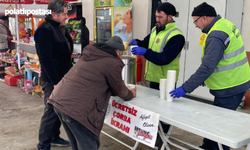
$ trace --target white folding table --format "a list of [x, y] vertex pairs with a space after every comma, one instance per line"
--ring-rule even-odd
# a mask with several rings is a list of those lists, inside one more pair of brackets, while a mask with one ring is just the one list
[[[208, 104], [192, 100], [185, 98], [174, 99], [172, 103], [165, 100], [161, 100], [159, 97], [159, 91], [145, 87], [137, 85], [137, 96], [128, 102], [134, 105], [153, 112], [160, 114], [160, 121], [167, 123], [171, 125], [170, 130], [167, 134], [163, 133], [160, 125], [159, 128], [160, 128], [159, 133], [164, 142], [164, 146], [162, 146], [162, 150], [165, 148], [169, 149], [168, 143], [181, 149], [186, 150], [186, 148], [176, 144], [169, 139], [171, 138], [188, 145], [197, 149], [202, 149], [200, 148], [170, 136], [173, 125], [181, 129], [212, 140], [219, 143], [219, 148], [222, 150], [222, 145], [220, 144], [226, 145], [232, 148], [239, 148], [250, 143], [250, 115], [248, 114], [230, 110], [218, 107]], [[120, 141], [114, 138], [112, 138], [133, 150], [137, 149], [138, 143], [137, 141], [133, 147], [131, 147]], [[247, 150], [250, 150], [250, 146], [248, 146]], [[106, 133], [102, 131], [104, 133], [107, 135]]]
[[[159, 97], [147, 98], [138, 101], [134, 100], [130, 101], [130, 103], [153, 112], [160, 114], [160, 120], [171, 125], [206, 138], [210, 139], [219, 143], [219, 146], [222, 150], [221, 144], [223, 144], [233, 148], [239, 148], [250, 143], [250, 115], [248, 114], [230, 110], [199, 102], [185, 98], [174, 99], [172, 103], [165, 100], [161, 100]], [[167, 143], [169, 143], [169, 134], [163, 138], [165, 147], [168, 149]], [[140, 91], [140, 87], [137, 85], [137, 91]], [[163, 132], [160, 131], [160, 134], [163, 135]], [[182, 147], [178, 148], [186, 149]]]

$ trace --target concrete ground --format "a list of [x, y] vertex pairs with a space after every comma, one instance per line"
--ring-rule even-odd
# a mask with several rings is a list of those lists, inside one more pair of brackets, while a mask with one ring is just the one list
[[[37, 97], [25, 94], [19, 88], [10, 86], [4, 83], [5, 82], [0, 82], [0, 150], [36, 150], [36, 145], [38, 142], [38, 133], [40, 122], [41, 117], [43, 113], [44, 106], [42, 98]], [[192, 134], [177, 128], [173, 128], [173, 136], [181, 139], [191, 143], [197, 146], [201, 145], [202, 141], [202, 137]], [[128, 150], [128, 148], [115, 141], [103, 134], [102, 133], [100, 137], [101, 145], [99, 150]], [[132, 146], [135, 142], [126, 136], [119, 132], [113, 129], [106, 125], [104, 125], [103, 130], [123, 141], [128, 145]], [[153, 149], [142, 144], [139, 144], [137, 150], [153, 150]], [[71, 147], [52, 147], [52, 150], [71, 150]], [[67, 140], [67, 136], [63, 128], [61, 128], [61, 137]], [[250, 113], [250, 109], [243, 109], [246, 113]], [[177, 150], [179, 149], [171, 146], [171, 150]], [[237, 150], [245, 150], [246, 148], [244, 147]]]

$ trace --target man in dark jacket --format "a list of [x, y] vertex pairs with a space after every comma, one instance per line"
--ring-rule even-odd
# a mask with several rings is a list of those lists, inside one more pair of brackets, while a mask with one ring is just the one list
[[124, 64], [120, 58], [124, 49], [123, 43], [120, 37], [114, 36], [105, 43], [101, 43], [87, 46], [84, 50], [81, 58], [62, 79], [56, 87], [48, 100], [48, 103], [53, 105], [56, 112], [61, 120], [62, 123], [68, 136], [73, 150], [97, 150], [100, 144], [99, 139], [100, 132], [102, 128], [106, 111], [111, 94], [119, 96], [125, 100], [129, 100], [136, 96], [136, 89], [134, 88], [129, 90], [122, 79], [121, 73], [124, 66]]
[[36, 31], [34, 36], [36, 45], [36, 50], [40, 60], [42, 74], [41, 72], [42, 87], [45, 95], [44, 100], [45, 107], [43, 116], [41, 122], [39, 133], [39, 142], [37, 146], [38, 150], [50, 150], [50, 144], [53, 146], [69, 146], [69, 142], [64, 140], [59, 137], [61, 123], [58, 117], [55, 113], [52, 105], [47, 105], [47, 100], [54, 88], [71, 67], [72, 67], [71, 56], [73, 49], [73, 44], [72, 40], [70, 36], [66, 31], [64, 27], [66, 18], [68, 18], [67, 13], [67, 2], [63, 1], [54, 0], [49, 3], [48, 8], [53, 13], [45, 18], [46, 21], [42, 24], [39, 27]]

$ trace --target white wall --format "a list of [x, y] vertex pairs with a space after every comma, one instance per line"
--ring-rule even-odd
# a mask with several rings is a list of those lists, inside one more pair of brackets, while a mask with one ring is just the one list
[[[146, 35], [150, 33], [151, 15], [151, 7], [152, 0], [133, 0], [132, 4], [133, 6], [133, 38], [143, 39]], [[250, 52], [250, 41], [249, 43], [250, 37], [250, 27], [249, 29], [250, 23], [250, 11], [249, 6], [250, 8], [250, 2], [249, 0], [245, 0], [244, 3], [244, 8], [243, 12], [244, 12], [241, 31], [246, 50]], [[82, 3], [83, 16], [86, 18], [86, 24], [90, 32], [90, 40], [93, 41], [94, 39], [94, 1], [92, 0], [83, 0]], [[232, 15], [233, 10], [227, 10], [229, 15], [229, 11], [231, 12], [230, 15]], [[237, 9], [237, 7], [234, 8]]]
[[94, 41], [94, 0], [83, 0], [82, 3], [82, 14], [84, 18], [85, 16], [86, 22], [86, 26], [87, 26], [89, 30], [89, 34], [90, 38], [89, 36], [90, 41]]
[[243, 39], [245, 47], [246, 50], [249, 51], [250, 51], [250, 18], [249, 20], [250, 16], [250, 8], [249, 10], [250, 5], [250, 1], [248, 0], [244, 0], [243, 18], [242, 23], [243, 21], [242, 26], [242, 32], [241, 32]]
[[133, 38], [142, 39], [147, 35], [150, 33], [151, 20], [151, 16], [152, 0], [134, 0], [132, 1], [133, 13]]

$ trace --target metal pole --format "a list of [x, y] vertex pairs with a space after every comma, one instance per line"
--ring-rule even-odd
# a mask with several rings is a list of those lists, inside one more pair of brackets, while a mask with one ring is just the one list
[[[18, 64], [18, 68], [20, 71], [21, 66], [20, 68], [20, 55], [19, 51], [20, 47], [19, 42], [19, 38], [18, 23], [18, 16], [19, 15], [15, 14], [15, 18], [16, 32], [16, 37], [17, 43], [16, 47], [18, 59], [17, 58]], [[16, 11], [18, 9], [17, 6], [17, 0], [15, 0], [15, 5]]]

